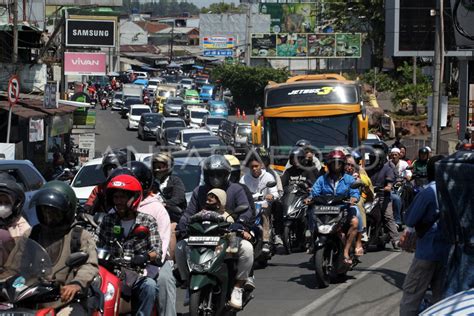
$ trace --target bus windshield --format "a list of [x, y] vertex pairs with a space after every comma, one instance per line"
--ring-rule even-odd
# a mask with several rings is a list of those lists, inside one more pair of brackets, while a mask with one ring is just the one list
[[304, 136], [312, 145], [320, 150], [325, 151], [329, 150], [337, 146], [346, 146], [357, 147], [357, 116], [353, 114], [349, 115], [345, 115], [325, 117], [291, 118], [267, 118], [267, 127], [269, 138], [269, 146], [292, 146]]
[[310, 83], [312, 84], [300, 85], [286, 85], [279, 87], [273, 88], [267, 91], [266, 100], [266, 108], [293, 105], [307, 105], [330, 104], [358, 104], [359, 97], [356, 85], [328, 83]]

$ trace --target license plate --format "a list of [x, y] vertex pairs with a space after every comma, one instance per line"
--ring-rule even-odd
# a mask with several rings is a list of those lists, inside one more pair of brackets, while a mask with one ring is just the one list
[[319, 205], [314, 207], [314, 214], [339, 214], [340, 210], [340, 207], [338, 206], [333, 206]]
[[210, 246], [217, 246], [219, 242], [220, 238], [219, 236], [190, 236], [188, 239], [188, 245], [193, 246], [199, 245]]

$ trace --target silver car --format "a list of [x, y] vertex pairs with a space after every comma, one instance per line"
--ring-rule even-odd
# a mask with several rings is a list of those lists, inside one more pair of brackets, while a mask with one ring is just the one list
[[182, 98], [178, 97], [169, 97], [166, 101], [164, 106], [163, 113], [166, 116], [178, 116], [179, 112], [180, 111], [183, 104], [184, 104], [184, 100]]

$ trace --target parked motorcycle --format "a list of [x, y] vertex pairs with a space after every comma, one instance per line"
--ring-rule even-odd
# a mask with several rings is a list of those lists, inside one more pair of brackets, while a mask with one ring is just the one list
[[[10, 254], [11, 258], [7, 259], [6, 264], [2, 267], [0, 277], [0, 315], [54, 315], [60, 310], [70, 304], [78, 302], [83, 299], [88, 300], [87, 306], [90, 308], [89, 313], [93, 313], [101, 310], [98, 304], [92, 304], [101, 300], [93, 300], [89, 301], [87, 293], [78, 294], [73, 300], [67, 303], [60, 302], [60, 285], [55, 279], [56, 273], [64, 269], [73, 269], [86, 263], [88, 259], [88, 254], [81, 252], [72, 253], [66, 261], [66, 265], [55, 273], [52, 273], [53, 266], [51, 259], [46, 250], [32, 239], [23, 237], [14, 240], [15, 246]], [[51, 306], [45, 308], [42, 306]]]
[[[257, 265], [261, 267], [266, 267], [269, 261], [275, 252], [274, 246], [274, 235], [273, 222], [271, 212], [272, 203], [267, 202], [263, 193], [267, 188], [276, 187], [276, 181], [272, 181], [267, 183], [265, 188], [261, 189], [260, 192], [253, 194], [256, 211], [255, 224], [250, 228], [250, 233], [253, 237], [252, 241], [251, 241], [254, 247], [254, 265]], [[269, 223], [270, 229], [270, 253], [265, 253], [262, 251], [264, 243], [263, 240], [263, 220], [264, 222], [263, 214], [268, 214]]]
[[309, 195], [305, 184], [300, 183], [298, 184], [292, 184], [286, 188], [282, 199], [283, 211], [284, 228], [282, 237], [284, 246], [286, 250], [287, 254], [291, 254], [294, 250], [300, 250], [304, 249], [306, 242], [305, 233], [307, 229], [307, 219], [306, 214], [308, 207], [304, 202], [305, 198]]
[[383, 250], [386, 244], [390, 241], [390, 237], [386, 231], [384, 227], [383, 219], [382, 206], [383, 201], [385, 192], [384, 192], [383, 188], [375, 187], [374, 190], [375, 194], [373, 202], [368, 202], [364, 204], [364, 208], [366, 212], [366, 227], [368, 239], [368, 242], [364, 244], [365, 251], [379, 250]]
[[[189, 312], [190, 316], [235, 315], [237, 311], [228, 306], [227, 303], [232, 292], [237, 270], [237, 259], [235, 255], [227, 253], [229, 242], [227, 236], [230, 232], [228, 228], [230, 224], [225, 219], [220, 216], [215, 216], [202, 219], [195, 217], [191, 218], [187, 233], [189, 235], [186, 248], [187, 260], [190, 271], [190, 281], [189, 285], [190, 297]], [[244, 290], [243, 299], [243, 308], [253, 297], [249, 291]], [[233, 214], [237, 215], [246, 211], [248, 207], [237, 207]]]
[[[314, 260], [316, 280], [319, 288], [327, 287], [332, 279], [334, 279], [338, 276], [343, 276], [350, 270], [357, 265], [359, 261], [355, 255], [351, 252], [352, 265], [348, 265], [344, 263], [344, 249], [347, 231], [347, 214], [351, 206], [345, 195], [341, 196], [322, 196], [314, 197], [312, 201], [314, 204], [310, 209], [314, 220], [315, 226], [313, 234], [314, 242]], [[360, 184], [356, 183], [351, 185], [351, 188], [358, 188]]]

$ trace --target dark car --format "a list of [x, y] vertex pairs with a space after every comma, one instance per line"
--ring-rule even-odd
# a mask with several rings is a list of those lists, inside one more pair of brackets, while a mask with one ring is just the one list
[[225, 144], [220, 137], [214, 136], [194, 136], [189, 139], [186, 149], [188, 150], [192, 149], [211, 148], [217, 147], [226, 146]]
[[162, 133], [163, 136], [161, 140], [161, 144], [167, 146], [174, 146], [176, 145], [175, 141], [180, 131], [186, 127], [180, 126], [182, 127], [169, 127], [165, 129], [164, 133]]
[[29, 160], [0, 160], [0, 171], [7, 173], [14, 177], [17, 183], [25, 192], [25, 202], [23, 208], [23, 214], [31, 226], [38, 224], [35, 207], [30, 204], [31, 199], [38, 189], [40, 189], [46, 182], [43, 176]]
[[162, 114], [158, 113], [145, 113], [147, 114], [142, 114], [138, 126], [138, 130], [137, 132], [140, 139], [154, 138], [156, 135], [157, 129], [160, 125], [163, 119], [164, 118]]
[[126, 118], [132, 104], [143, 104], [143, 101], [139, 98], [127, 98], [123, 103], [122, 108], [121, 106], [120, 112], [121, 118]]

